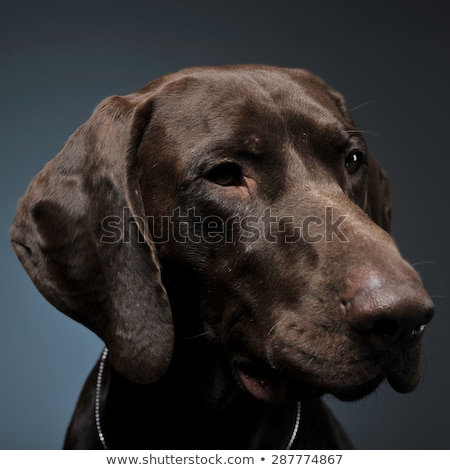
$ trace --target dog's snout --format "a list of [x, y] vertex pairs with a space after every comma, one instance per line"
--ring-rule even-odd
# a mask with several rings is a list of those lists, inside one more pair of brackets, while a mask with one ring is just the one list
[[404, 349], [415, 345], [421, 337], [434, 312], [433, 303], [419, 281], [414, 279], [404, 281], [381, 284], [370, 282], [366, 285], [354, 291], [353, 295], [342, 303], [345, 320], [352, 329], [363, 336], [371, 346], [378, 350], [387, 350], [391, 348]]

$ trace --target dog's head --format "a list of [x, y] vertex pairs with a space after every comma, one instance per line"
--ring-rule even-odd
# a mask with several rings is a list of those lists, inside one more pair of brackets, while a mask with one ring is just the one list
[[210, 340], [220, 346], [245, 389], [259, 399], [273, 401], [292, 393], [298, 396], [315, 396], [329, 391], [343, 398], [356, 398], [373, 390], [384, 377], [399, 391], [413, 390], [419, 379], [420, 337], [434, 310], [416, 272], [402, 258], [389, 234], [391, 212], [388, 183], [383, 171], [368, 152], [367, 145], [352, 120], [342, 97], [309, 72], [260, 66], [237, 66], [189, 69], [158, 79], [131, 95], [106, 99], [97, 109], [89, 121], [72, 136], [62, 150], [33, 181], [19, 207], [12, 231], [13, 247], [38, 288], [59, 309], [87, 326], [103, 339], [110, 350], [112, 363], [119, 373], [135, 382], [153, 382], [165, 374], [171, 360], [174, 336], [173, 323], [185, 324], [193, 314]]

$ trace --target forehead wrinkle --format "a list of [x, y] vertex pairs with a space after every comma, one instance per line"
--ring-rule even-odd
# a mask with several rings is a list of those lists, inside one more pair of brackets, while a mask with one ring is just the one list
[[295, 108], [291, 107], [286, 112], [289, 130], [289, 137], [297, 147], [314, 146], [319, 145], [323, 147], [334, 148], [342, 148], [347, 146], [353, 135], [348, 132], [353, 129], [340, 114], [339, 111], [322, 104], [308, 97], [304, 97], [300, 106]]
[[[349, 141], [348, 126], [325, 89], [314, 87], [312, 96], [301, 83], [277, 76], [246, 74], [237, 76], [233, 73], [224, 73], [221, 77], [198, 76], [172, 85], [172, 91], [177, 99], [171, 101], [169, 108], [179, 125], [178, 136], [171, 136], [172, 143], [178, 142], [190, 145], [188, 158], [222, 150], [248, 152], [256, 155], [265, 151], [278, 149], [292, 141], [298, 149], [308, 143], [315, 147], [326, 139], [329, 145], [340, 146]], [[286, 80], [290, 84], [286, 88]]]
[[[309, 134], [310, 139], [326, 137], [331, 145], [344, 146], [350, 140], [349, 131], [354, 129], [345, 120], [325, 89], [314, 90], [314, 95], [301, 84], [297, 82], [290, 82], [291, 86], [286, 89], [282, 84], [265, 79], [261, 82], [252, 77], [249, 82], [258, 86], [244, 87], [250, 92], [244, 94], [244, 99], [239, 99], [239, 92], [233, 93], [234, 100], [237, 104], [232, 115], [241, 130], [245, 130], [248, 136], [246, 143], [250, 148], [256, 149], [261, 140], [258, 135], [269, 136], [281, 143], [281, 139], [297, 140], [299, 135]], [[239, 86], [242, 92], [242, 81]], [[230, 122], [234, 119], [228, 116]]]
[[247, 140], [252, 140], [255, 135], [246, 140], [234, 139], [227, 140], [221, 139], [212, 140], [210, 139], [203, 139], [194, 147], [190, 150], [188, 158], [190, 168], [194, 171], [218, 160], [226, 161], [228, 159], [238, 159], [246, 160], [255, 158], [257, 159], [262, 157], [256, 150], [256, 148], [248, 144]]

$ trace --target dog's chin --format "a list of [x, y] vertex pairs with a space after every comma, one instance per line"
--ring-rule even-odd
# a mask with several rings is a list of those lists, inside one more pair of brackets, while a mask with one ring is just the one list
[[385, 380], [388, 382], [392, 389], [399, 393], [408, 393], [414, 390], [417, 386], [420, 379], [420, 374], [408, 374], [391, 372], [385, 376], [387, 377], [378, 377], [363, 384], [351, 386], [347, 388], [337, 389], [331, 392], [334, 396], [343, 401], [356, 401], [370, 394]]
[[251, 372], [237, 368], [236, 373], [238, 380], [247, 393], [258, 400], [264, 402], [276, 404], [288, 400], [305, 400], [317, 398], [325, 394], [333, 394], [339, 399], [345, 401], [356, 401], [373, 392], [384, 378], [377, 377], [370, 381], [361, 384], [357, 384], [346, 387], [335, 387], [330, 384], [329, 388], [325, 385], [317, 386], [306, 383], [293, 382], [286, 378], [273, 372], [267, 373], [259, 373]]
[[337, 384], [333, 381], [320, 380], [320, 383], [298, 381], [283, 375], [272, 369], [245, 365], [241, 367], [235, 366], [235, 375], [242, 387], [252, 396], [258, 400], [271, 403], [279, 403], [290, 399], [300, 400], [317, 398], [326, 394], [331, 394], [343, 401], [357, 401], [374, 392], [385, 379], [394, 390], [400, 393], [408, 393], [415, 389], [420, 379], [420, 374], [412, 368], [390, 368], [384, 372], [360, 382], [354, 377], [350, 382]]
[[244, 390], [254, 398], [260, 401], [274, 404], [283, 402], [287, 400], [305, 400], [317, 398], [325, 394], [333, 394], [338, 398], [345, 401], [357, 400], [374, 391], [383, 378], [377, 377], [369, 381], [362, 384], [354, 384], [344, 387], [329, 383], [316, 384], [312, 383], [294, 380], [272, 369], [258, 366], [251, 365], [247, 364], [234, 367], [236, 379]]

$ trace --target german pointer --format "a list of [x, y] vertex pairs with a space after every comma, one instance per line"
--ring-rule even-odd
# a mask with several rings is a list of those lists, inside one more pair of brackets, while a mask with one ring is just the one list
[[389, 234], [391, 211], [389, 186], [383, 171], [369, 153], [361, 132], [356, 129], [342, 96], [308, 71], [262, 66], [242, 65], [189, 69], [164, 76], [132, 94], [108, 98], [99, 105], [90, 119], [73, 134], [59, 154], [34, 178], [19, 205], [11, 233], [14, 249], [38, 289], [55, 307], [95, 332], [104, 342], [107, 348], [84, 386], [66, 437], [65, 448], [174, 449], [332, 449], [352, 447], [345, 433], [320, 398], [327, 393], [344, 400], [355, 400], [373, 391], [385, 378], [397, 392], [413, 391], [420, 379], [420, 338], [433, 313], [433, 305], [414, 269], [402, 258]]

